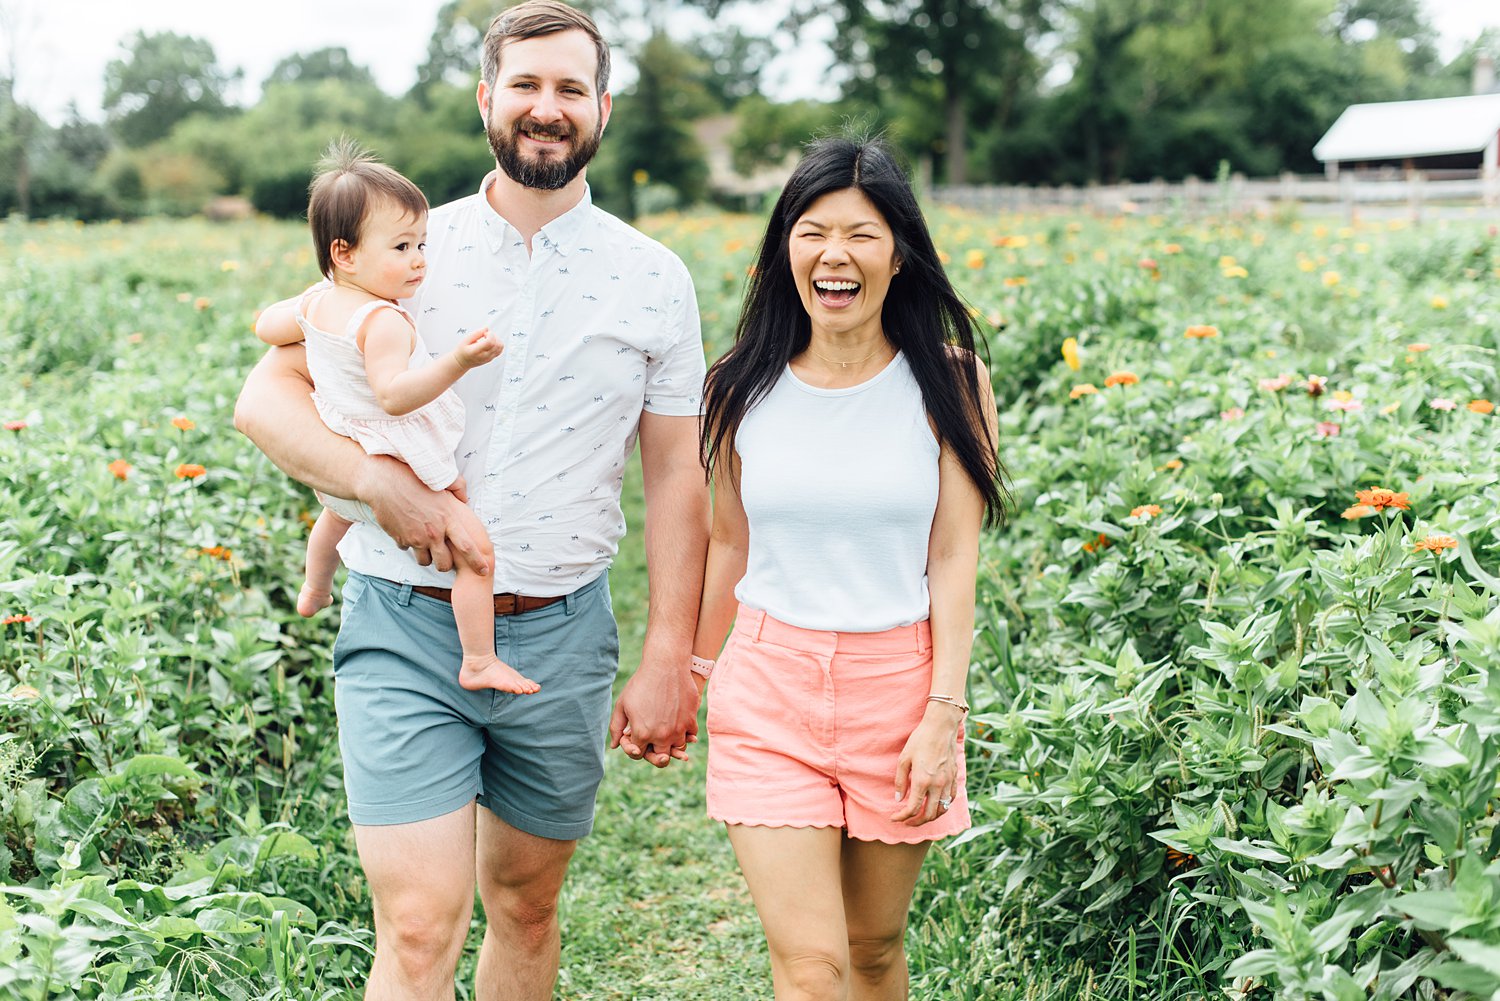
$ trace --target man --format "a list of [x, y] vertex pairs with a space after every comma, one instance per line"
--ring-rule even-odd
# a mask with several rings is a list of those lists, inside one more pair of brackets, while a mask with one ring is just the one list
[[377, 945], [367, 998], [449, 998], [478, 883], [488, 924], [475, 979], [478, 998], [523, 1001], [550, 999], [560, 954], [555, 905], [570, 856], [591, 825], [618, 649], [605, 575], [624, 527], [618, 500], [623, 468], [638, 435], [648, 504], [645, 532], [650, 574], [650, 606], [643, 658], [608, 721], [612, 742], [662, 768], [692, 740], [698, 699], [688, 668], [708, 532], [707, 493], [696, 451], [703, 360], [696, 304], [687, 270], [673, 254], [590, 204], [584, 171], [609, 117], [608, 50], [591, 18], [555, 0], [531, 0], [498, 15], [485, 37], [478, 104], [498, 166], [476, 194], [432, 211], [428, 230], [428, 277], [411, 306], [429, 349], [444, 352], [469, 330], [487, 326], [508, 345], [501, 359], [468, 373], [455, 387], [468, 411], [458, 457], [470, 501], [493, 542], [498, 655], [542, 687], [533, 695], [465, 691], [456, 685], [459, 655], [445, 572], [459, 559], [486, 571], [477, 543], [405, 466], [325, 431], [315, 414], [300, 347], [273, 349], [250, 376], [236, 410], [236, 424], [287, 473], [319, 490], [368, 503], [379, 525], [356, 525], [340, 550], [350, 571], [334, 664], [346, 787], [360, 855], [373, 895]]

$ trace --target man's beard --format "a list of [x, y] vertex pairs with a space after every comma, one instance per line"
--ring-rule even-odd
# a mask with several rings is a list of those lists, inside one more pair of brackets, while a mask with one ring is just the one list
[[[507, 128], [485, 123], [488, 141], [498, 165], [511, 179], [526, 187], [541, 190], [557, 190], [563, 188], [577, 176], [597, 153], [602, 133], [602, 124], [588, 138], [581, 138], [577, 131], [565, 123], [544, 125], [532, 119], [521, 119]], [[520, 149], [522, 128], [534, 135], [546, 138], [565, 138], [569, 142], [565, 156], [540, 155], [526, 156]]]

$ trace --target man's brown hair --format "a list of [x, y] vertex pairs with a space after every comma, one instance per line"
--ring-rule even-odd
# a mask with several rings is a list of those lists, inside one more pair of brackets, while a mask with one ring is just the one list
[[582, 30], [593, 42], [597, 52], [596, 101], [607, 91], [610, 68], [609, 48], [597, 26], [588, 14], [557, 0], [528, 0], [498, 13], [488, 28], [483, 43], [481, 68], [483, 82], [493, 89], [497, 78], [503, 48], [508, 42], [540, 37], [570, 30]]
[[359, 245], [367, 215], [379, 203], [389, 203], [419, 219], [428, 212], [428, 201], [415, 184], [395, 170], [377, 161], [374, 155], [349, 138], [332, 143], [318, 165], [318, 170], [310, 187], [308, 217], [320, 270], [326, 279], [333, 278], [332, 244], [342, 240], [351, 250]]

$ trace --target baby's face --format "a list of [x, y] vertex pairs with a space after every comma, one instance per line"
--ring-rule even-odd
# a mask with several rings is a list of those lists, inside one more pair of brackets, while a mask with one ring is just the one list
[[411, 297], [425, 277], [425, 245], [427, 218], [425, 213], [415, 216], [402, 207], [389, 202], [377, 202], [367, 214], [358, 246], [352, 252], [353, 266], [349, 278], [371, 293], [393, 301]]

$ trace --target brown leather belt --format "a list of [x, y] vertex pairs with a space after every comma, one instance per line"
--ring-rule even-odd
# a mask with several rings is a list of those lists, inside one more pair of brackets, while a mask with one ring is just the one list
[[[511, 593], [494, 594], [494, 614], [498, 616], [520, 614], [543, 608], [562, 600], [564, 595], [547, 597], [528, 596]], [[415, 593], [434, 598], [452, 604], [452, 589], [429, 586], [414, 586], [410, 589]]]

